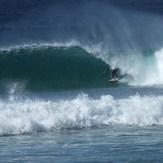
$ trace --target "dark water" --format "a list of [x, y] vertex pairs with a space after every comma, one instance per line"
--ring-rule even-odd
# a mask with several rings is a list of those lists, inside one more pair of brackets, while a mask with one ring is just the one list
[[[0, 142], [3, 147], [3, 151], [1, 153], [1, 162], [26, 162], [27, 160], [31, 162], [162, 162], [162, 132], [161, 128], [153, 127], [148, 127], [144, 128], [134, 127], [114, 126], [107, 129], [90, 129], [78, 130], [62, 131], [58, 131], [34, 135], [21, 136], [11, 137], [3, 137]], [[99, 132], [101, 133], [99, 136]]]
[[107, 67], [106, 63], [100, 59], [94, 57], [83, 49], [79, 47], [66, 47], [61, 46], [56, 47], [50, 46], [31, 47], [24, 47], [20, 48], [12, 49], [8, 51], [2, 50], [0, 54], [0, 62], [1, 68], [0, 73], [2, 90], [4, 91], [8, 89], [8, 85], [14, 81], [18, 83], [24, 84], [25, 89], [33, 91], [49, 91], [69, 89], [74, 89], [100, 87], [106, 87], [106, 82], [104, 79], [110, 75], [109, 71], [107, 76], [102, 73]]
[[[95, 1], [87, 0], [80, 1], [72, 0], [68, 1], [62, 0], [21, 0], [1, 0], [0, 3], [0, 152], [1, 162], [162, 162], [162, 157], [163, 145], [162, 141], [163, 123], [163, 33], [163, 2], [159, 0], [154, 1], [150, 0], [93, 0]], [[107, 82], [111, 76], [111, 70], [119, 67], [121, 75], [127, 75], [118, 82], [114, 83]], [[102, 73], [109, 67], [110, 68], [107, 74]]]

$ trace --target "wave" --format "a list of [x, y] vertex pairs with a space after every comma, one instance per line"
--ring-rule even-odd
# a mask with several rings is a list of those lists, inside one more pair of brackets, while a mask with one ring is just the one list
[[162, 48], [159, 50], [151, 50], [139, 52], [135, 53], [129, 52], [129, 54], [121, 56], [122, 57], [114, 56], [114, 60], [110, 61], [113, 62], [110, 64], [114, 65], [118, 65], [122, 71], [132, 76], [133, 77], [125, 80], [129, 85], [134, 86], [162, 86], [163, 84], [163, 67], [162, 69], [163, 58], [162, 56], [163, 52]]
[[7, 100], [0, 100], [0, 136], [20, 134], [29, 134], [33, 133], [53, 131], [63, 129], [78, 129], [94, 127], [106, 127], [112, 125], [129, 125], [144, 126], [159, 125], [163, 125], [163, 96], [142, 96], [138, 95], [131, 96], [127, 98], [117, 99], [110, 95], [104, 95], [97, 99], [92, 99], [86, 94], [81, 94], [75, 98], [64, 100], [54, 100], [28, 99], [29, 98], [24, 99], [16, 98], [12, 96]]
[[[16, 84], [17, 89], [19, 87], [31, 91], [48, 91], [61, 90], [72, 89], [91, 88], [119, 86], [127, 85], [136, 86], [150, 86], [163, 85], [163, 71], [162, 64], [163, 60], [162, 56], [163, 50], [155, 51], [152, 50], [150, 51], [135, 53], [130, 51], [125, 53], [110, 53], [100, 46], [85, 46], [80, 44], [76, 42], [70, 42], [63, 44], [59, 43], [51, 44], [36, 44], [28, 45], [6, 48], [1, 48], [0, 53], [0, 63], [1, 67], [0, 72], [0, 86], [1, 92], [5, 92], [11, 89], [11, 86]], [[111, 76], [111, 69], [105, 76], [103, 72], [108, 66], [112, 69], [118, 67], [121, 71], [122, 74], [127, 74], [127, 76], [119, 82], [113, 84], [108, 82], [108, 80]]]
[[56, 45], [49, 45], [45, 44], [43, 45], [22, 46], [18, 47], [5, 49], [1, 49], [0, 54], [0, 61], [1, 67], [0, 71], [1, 87], [5, 89], [12, 84], [9, 83], [25, 83], [27, 90], [37, 91], [42, 90], [46, 91], [49, 90], [56, 90], [81, 88], [96, 87], [104, 87], [105, 85], [104, 77], [103, 72], [106, 67], [106, 63], [92, 55], [92, 53], [87, 51], [81, 47], [76, 45], [72, 46], [71, 44], [62, 46], [58, 44]]

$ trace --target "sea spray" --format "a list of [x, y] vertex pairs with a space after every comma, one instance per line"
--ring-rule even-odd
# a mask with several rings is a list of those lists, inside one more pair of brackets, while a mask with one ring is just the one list
[[13, 100], [0, 100], [0, 136], [6, 135], [21, 134], [27, 134], [41, 132], [45, 132], [58, 129], [78, 129], [92, 127], [100, 127], [114, 125], [131, 125], [144, 126], [159, 125], [163, 125], [163, 96], [141, 96], [138, 94], [127, 98], [119, 99], [114, 99], [114, 97], [110, 95], [104, 95], [97, 99], [93, 99], [86, 94], [82, 94], [72, 99], [49, 100], [37, 99], [26, 99], [16, 98]]
[[[73, 41], [73, 42], [62, 43], [44, 44], [23, 45], [18, 47], [2, 48], [0, 51], [0, 63], [2, 68], [0, 70], [1, 83], [4, 81], [25, 81], [27, 84], [25, 89], [32, 91], [42, 91], [51, 90], [51, 91], [67, 89], [96, 88], [100, 87], [115, 86], [108, 82], [108, 81], [111, 76], [111, 70], [118, 67], [122, 74], [126, 74], [127, 76], [116, 84], [120, 86], [124, 84], [128, 85], [137, 86], [146, 86], [161, 85], [163, 84], [161, 63], [162, 63], [161, 55], [162, 51], [134, 51], [128, 50], [122, 53], [121, 52], [117, 53], [111, 54], [100, 44], [97, 46], [88, 46], [83, 45], [78, 42]], [[103, 71], [110, 65], [110, 70], [107, 75], [103, 75]], [[2, 84], [1, 86], [2, 90], [3, 88]]]
[[157, 50], [155, 54], [157, 66], [157, 71], [153, 73], [155, 73], [157, 75], [155, 80], [157, 81], [155, 81], [157, 85], [157, 83], [163, 85], [163, 47], [162, 49], [158, 51]]
[[162, 49], [157, 51], [156, 51], [152, 53], [148, 52], [147, 54], [145, 53], [138, 56], [140, 57], [135, 58], [135, 61], [132, 61], [132, 67], [130, 66], [127, 68], [130, 69], [130, 68], [131, 67], [130, 75], [131, 73], [134, 79], [131, 83], [130, 81], [130, 85], [145, 86], [162, 86], [163, 84], [163, 70], [162, 65], [163, 61], [162, 52], [163, 54]]

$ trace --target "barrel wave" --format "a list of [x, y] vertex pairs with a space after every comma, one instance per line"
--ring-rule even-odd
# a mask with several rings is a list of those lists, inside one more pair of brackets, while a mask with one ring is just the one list
[[32, 46], [20, 47], [2, 50], [0, 52], [0, 63], [1, 67], [0, 71], [1, 85], [1, 89], [5, 90], [12, 83], [24, 83], [25, 89], [35, 91], [39, 91], [56, 90], [81, 88], [96, 87], [104, 87], [106, 83], [105, 82], [103, 72], [106, 67], [106, 63], [105, 63], [100, 59], [96, 58], [90, 53], [78, 46], [68, 46], [70, 47], [62, 46], [46, 46], [40, 45], [42, 46]]
[[[71, 2], [63, 1], [53, 1], [48, 0], [40, 2], [27, 1], [17, 2], [18, 9], [15, 3], [7, 3], [8, 1], [3, 2], [1, 9], [3, 14], [0, 20], [0, 66], [0, 85], [2, 92], [6, 91], [12, 85], [16, 84], [22, 87], [26, 90], [35, 91], [49, 91], [73, 89], [108, 87], [125, 85], [134, 86], [146, 86], [163, 85], [162, 53], [163, 41], [163, 25], [162, 10], [158, 10], [158, 5], [151, 1], [149, 3], [139, 1], [134, 5], [135, 2], [127, 1], [121, 1], [103, 0], [102, 2], [98, 0], [92, 1], [77, 2], [73, 0]], [[113, 84], [107, 82], [111, 75], [111, 70], [105, 76], [103, 72], [108, 66], [112, 69], [119, 68], [122, 74], [128, 74], [125, 78], [119, 82]], [[7, 12], [9, 8], [14, 12]]]
[[[130, 51], [131, 52], [120, 53], [122, 52], [112, 54], [100, 47], [94, 46], [87, 47], [80, 44], [44, 44], [28, 45], [9, 48], [5, 48], [0, 50], [0, 63], [1, 67], [0, 72], [0, 84], [1, 92], [8, 92], [15, 84], [23, 90], [32, 91], [44, 91], [69, 90], [87, 88], [118, 87], [126, 85], [133, 86], [150, 86], [159, 85], [159, 86], [163, 84], [162, 61], [162, 49], [157, 51], [152, 50], [148, 51], [144, 51], [135, 53]], [[116, 68], [117, 66], [120, 70], [122, 75], [126, 74], [128, 75], [117, 83], [109, 83], [108, 80], [111, 76], [111, 69]], [[103, 74], [104, 70], [109, 66], [110, 70], [107, 74]]]

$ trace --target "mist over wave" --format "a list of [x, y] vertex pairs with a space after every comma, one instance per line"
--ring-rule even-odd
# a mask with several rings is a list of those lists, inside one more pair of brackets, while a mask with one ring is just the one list
[[86, 94], [81, 94], [75, 98], [62, 100], [55, 100], [31, 99], [33, 100], [27, 98], [23, 100], [19, 97], [16, 97], [11, 94], [8, 99], [4, 100], [0, 99], [0, 135], [28, 134], [41, 132], [54, 131], [60, 129], [79, 129], [93, 127], [101, 127], [113, 125], [131, 125], [144, 126], [159, 125], [163, 125], [163, 96], [144, 96], [136, 95], [121, 99], [114, 99], [114, 97], [110, 95], [104, 95], [97, 99], [93, 99]]
[[[132, 50], [136, 50], [154, 48], [160, 48], [163, 42], [162, 35], [162, 29], [163, 25], [161, 12], [152, 12], [155, 8], [155, 4], [160, 5], [151, 1], [149, 3], [125, 1], [125, 2], [120, 0], [115, 2], [111, 0], [108, 1], [104, 0], [87, 1], [77, 2], [73, 0], [68, 2], [63, 0], [61, 1], [53, 1], [48, 0], [46, 1], [42, 0], [40, 3], [36, 1], [24, 1], [13, 3], [3, 2], [1, 9], [3, 15], [0, 20], [1, 30], [0, 46], [18, 45], [23, 43], [25, 44], [43, 42], [47, 43], [54, 42], [68, 42], [71, 40], [76, 40], [85, 45], [95, 45], [102, 44], [103, 48], [109, 52], [125, 51], [129, 49]], [[8, 7], [14, 14], [8, 12]]]
[[[121, 72], [129, 76], [120, 82], [138, 86], [142, 85], [144, 86], [163, 85], [162, 59], [163, 35], [162, 29], [163, 27], [163, 21], [160, 2], [144, 1], [121, 1], [103, 0], [87, 1], [77, 2], [73, 0], [69, 1], [46, 1], [42, 0], [39, 4], [37, 1], [23, 1], [15, 3], [12, 2], [8, 4], [8, 1], [3, 2], [1, 6], [2, 16], [0, 19], [0, 49], [1, 47], [0, 55], [4, 71], [1, 70], [1, 81], [8, 80], [26, 80], [29, 86], [32, 78], [35, 84], [31, 89], [38, 87], [38, 91], [42, 87], [49, 85], [49, 89], [55, 86], [57, 88], [75, 88], [87, 87], [86, 81], [89, 81], [93, 87], [103, 87], [107, 86], [105, 77], [100, 74], [108, 65], [111, 68], [120, 68]], [[54, 66], [59, 59], [60, 67], [66, 67], [75, 62], [80, 66], [70, 66], [69, 72], [65, 70], [55, 71]], [[59, 48], [61, 49], [60, 53], [64, 54], [63, 58], [56, 56]], [[73, 49], [74, 45], [79, 50], [65, 50], [66, 48]], [[65, 60], [66, 53], [71, 54], [68, 60]], [[88, 66], [88, 62], [94, 62], [93, 65]], [[110, 76], [110, 71], [107, 78], [107, 81]], [[12, 11], [8, 13], [8, 9]], [[77, 57], [82, 55], [85, 57]], [[70, 76], [66, 75], [70, 72]], [[44, 81], [52, 81], [49, 83]], [[8, 58], [5, 62], [5, 57]], [[79, 78], [79, 73], [82, 73]], [[41, 79], [44, 82], [40, 83]], [[35, 80], [37, 76], [38, 81]], [[41, 76], [41, 71], [43, 75]], [[62, 85], [57, 85], [59, 83]]]
[[4, 91], [8, 86], [8, 83], [20, 83], [24, 82], [26, 86], [27, 90], [52, 90], [90, 88], [96, 87], [116, 86], [108, 82], [108, 80], [111, 76], [111, 70], [105, 76], [103, 72], [108, 66], [112, 69], [117, 67], [120, 68], [122, 74], [127, 74], [127, 76], [118, 83], [119, 85], [123, 83], [124, 84], [135, 86], [146, 86], [163, 85], [163, 70], [162, 65], [163, 61], [162, 54], [162, 49], [157, 51], [153, 51], [153, 50], [136, 53], [129, 52], [124, 55], [115, 54], [106, 59], [107, 55], [103, 50], [100, 45], [95, 47], [91, 46], [83, 46], [78, 42], [70, 42], [66, 43], [42, 44], [27, 45], [5, 48], [0, 49], [1, 67], [0, 73], [1, 81], [1, 87]]

